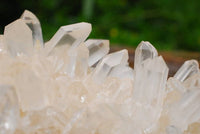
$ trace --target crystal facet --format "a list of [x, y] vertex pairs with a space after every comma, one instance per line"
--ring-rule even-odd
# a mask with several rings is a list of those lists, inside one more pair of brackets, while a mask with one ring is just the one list
[[24, 20], [27, 25], [32, 31], [33, 41], [33, 45], [37, 45], [38, 44], [42, 46], [43, 46], [43, 39], [42, 32], [39, 20], [38, 19], [34, 14], [27, 10], [26, 9], [20, 18]]
[[197, 61], [195, 60], [188, 60], [190, 61], [186, 61], [180, 68], [174, 76], [174, 77], [182, 82], [186, 80], [186, 79], [194, 74], [198, 73], [199, 71], [199, 65]]
[[108, 54], [109, 50], [109, 40], [102, 40], [90, 39], [86, 41], [85, 44], [88, 47], [89, 51], [89, 57], [88, 62], [89, 66], [91, 66], [98, 62], [101, 58], [107, 54]]
[[32, 31], [30, 29], [22, 19], [18, 19], [5, 27], [4, 34], [4, 40], [8, 50], [12, 56], [20, 55], [21, 54], [32, 55], [33, 51], [33, 44]]
[[45, 46], [47, 47], [47, 51], [48, 53], [51, 52], [54, 47], [60, 47], [65, 48], [65, 46], [77, 47], [80, 43], [84, 42], [89, 35], [91, 31], [91, 24], [83, 22], [81, 23], [80, 23], [64, 26], [60, 27], [60, 28], [51, 39], [51, 40], [46, 43]]

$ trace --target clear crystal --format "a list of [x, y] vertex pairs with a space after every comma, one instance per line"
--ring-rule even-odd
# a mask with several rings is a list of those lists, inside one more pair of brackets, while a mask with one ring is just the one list
[[199, 71], [199, 65], [197, 61], [195, 60], [189, 60], [185, 62], [184, 63], [176, 73], [174, 76], [174, 77], [182, 82], [186, 80], [188, 78], [194, 74], [198, 73]]
[[89, 51], [89, 55], [88, 62], [89, 66], [91, 66], [95, 64], [96, 63], [107, 54], [108, 54], [109, 50], [109, 40], [102, 40], [94, 39], [90, 39], [86, 41], [85, 44], [88, 47]]
[[64, 49], [69, 46], [74, 47], [72, 48], [76, 47], [83, 42], [84, 42], [89, 35], [91, 31], [91, 24], [83, 22], [82, 23], [78, 23], [70, 25], [60, 27], [59, 29], [51, 39], [51, 40], [46, 43], [45, 46], [47, 50], [47, 54], [52, 51], [54, 47], [62, 47], [62, 49]]
[[141, 65], [144, 61], [150, 58], [151, 59], [157, 56], [158, 56], [157, 50], [156, 50], [150, 42], [146, 41], [142, 41], [138, 46], [136, 49], [135, 53], [134, 68], [135, 69]]
[[5, 45], [6, 45], [8, 50], [12, 56], [15, 56], [23, 54], [30, 55], [32, 55], [33, 51], [33, 44], [32, 31], [30, 29], [22, 19], [18, 19], [5, 27], [4, 33], [4, 37]]
[[187, 88], [196, 88], [200, 87], [200, 73], [196, 73], [198, 74], [194, 74], [188, 78], [183, 82], [183, 85]]
[[70, 77], [74, 77], [75, 75], [78, 76], [78, 75], [81, 76], [85, 76], [87, 72], [88, 68], [88, 60], [89, 52], [86, 46], [82, 44], [77, 47], [78, 48], [70, 49], [68, 52], [68, 59], [65, 65], [67, 66], [64, 69], [64, 70]]
[[12, 134], [15, 130], [17, 126], [18, 128], [19, 118], [19, 113], [18, 100], [15, 92], [13, 88], [9, 86], [4, 85], [0, 85], [0, 133], [3, 134]]
[[42, 46], [43, 46], [43, 39], [42, 32], [39, 20], [38, 19], [33, 13], [27, 10], [26, 9], [20, 18], [24, 20], [24, 21], [27, 25], [32, 31], [33, 41], [33, 45], [37, 45], [38, 44]]
[[126, 50], [122, 50], [114, 53], [112, 53], [104, 57], [98, 64], [95, 69], [93, 73], [93, 77], [95, 81], [99, 83], [103, 82], [104, 79], [105, 81], [105, 79], [109, 74], [111, 70], [115, 67], [119, 65], [127, 65], [128, 63], [128, 51]]
[[150, 58], [146, 60], [143, 62], [143, 66], [141, 66], [135, 70], [133, 97], [136, 103], [135, 114], [137, 115], [136, 120], [137, 123], [138, 121], [143, 129], [147, 127], [149, 127], [159, 119], [161, 111], [162, 111], [162, 107], [165, 95], [165, 86], [168, 74], [168, 68], [163, 59], [161, 56], [152, 59]]

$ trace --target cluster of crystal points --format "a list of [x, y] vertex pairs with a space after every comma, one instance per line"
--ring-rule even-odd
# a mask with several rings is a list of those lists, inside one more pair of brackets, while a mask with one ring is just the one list
[[200, 134], [200, 79], [199, 66], [197, 61], [193, 60], [186, 61], [181, 67], [175, 75], [167, 80], [168, 74], [168, 68], [162, 56], [158, 56], [157, 50], [148, 42], [142, 41], [137, 48], [135, 54], [135, 59], [134, 70], [128, 66], [128, 54], [127, 50], [123, 50], [109, 54], [109, 40], [104, 40], [90, 39], [86, 40], [91, 31], [91, 24], [87, 23], [79, 23], [60, 27], [56, 33], [48, 42], [44, 43], [41, 30], [40, 23], [35, 15], [26, 10], [19, 19], [6, 26], [4, 34], [0, 36], [0, 131], [1, 134]]

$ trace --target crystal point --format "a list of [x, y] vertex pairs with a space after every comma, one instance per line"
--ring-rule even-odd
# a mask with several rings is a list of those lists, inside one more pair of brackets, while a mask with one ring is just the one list
[[86, 40], [86, 39], [89, 35], [91, 31], [91, 24], [83, 22], [82, 23], [78, 23], [70, 25], [60, 27], [60, 28], [56, 33], [51, 39], [51, 40], [46, 43], [45, 46], [48, 48], [47, 53], [51, 52], [54, 47], [59, 47], [64, 45], [64, 46], [68, 45], [66, 46], [76, 47]]
[[108, 54], [109, 50], [109, 40], [100, 40], [94, 39], [90, 39], [86, 41], [85, 44], [88, 47], [89, 51], [89, 57], [88, 62], [89, 66], [91, 66], [98, 62], [101, 58], [107, 54]]
[[157, 50], [156, 50], [150, 42], [146, 41], [142, 41], [138, 46], [136, 49], [135, 54], [134, 69], [135, 69], [139, 66], [146, 60], [150, 58], [152, 59], [153, 58], [157, 56], [158, 56]]
[[21, 54], [32, 55], [33, 51], [33, 44], [32, 31], [30, 29], [22, 19], [18, 19], [5, 27], [4, 33], [4, 37], [5, 45], [6, 45], [8, 50], [11, 54], [12, 56], [16, 56]]
[[128, 51], [126, 50], [122, 50], [114, 53], [112, 53], [103, 58], [98, 64], [94, 71], [93, 76], [95, 81], [98, 82], [102, 82], [109, 74], [111, 70], [115, 67], [119, 65], [127, 65], [128, 63]]
[[0, 85], [0, 133], [3, 134], [12, 134], [15, 130], [19, 122], [19, 110], [17, 97], [15, 92], [13, 88], [9, 86], [4, 85]]
[[33, 13], [27, 10], [26, 9], [20, 18], [24, 20], [27, 25], [32, 31], [33, 41], [33, 45], [39, 44], [39, 45], [43, 46], [43, 39], [42, 32], [39, 20], [38, 19]]
[[199, 65], [197, 61], [195, 60], [189, 60], [185, 62], [184, 63], [176, 73], [174, 76], [174, 77], [182, 82], [186, 80], [188, 78], [194, 74], [198, 73], [199, 71]]

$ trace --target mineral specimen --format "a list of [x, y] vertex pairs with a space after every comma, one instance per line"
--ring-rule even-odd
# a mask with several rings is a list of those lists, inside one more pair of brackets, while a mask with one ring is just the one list
[[87, 39], [91, 31], [91, 24], [84, 22], [61, 27], [51, 39], [45, 43], [43, 41], [42, 32], [39, 21], [34, 14], [26, 10], [20, 18], [5, 27], [4, 34], [0, 36], [0, 133], [3, 134], [200, 134], [200, 75], [198, 62], [194, 60], [186, 61], [174, 76], [168, 79], [168, 68], [163, 58], [158, 53], [151, 43], [143, 41], [136, 47], [134, 70], [128, 65], [128, 50], [123, 50], [108, 54], [109, 50], [109, 41], [100, 39]]

